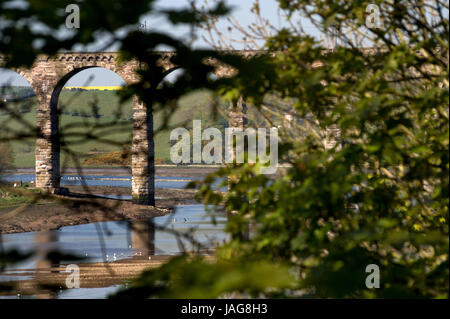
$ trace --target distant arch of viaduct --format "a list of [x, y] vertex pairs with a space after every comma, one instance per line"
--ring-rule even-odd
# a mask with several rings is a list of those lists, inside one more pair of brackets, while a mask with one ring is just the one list
[[[136, 83], [139, 79], [136, 71], [139, 66], [139, 61], [129, 61], [121, 63], [118, 58], [118, 53], [112, 52], [69, 52], [60, 53], [53, 57], [39, 56], [31, 68], [12, 69], [28, 81], [36, 95], [38, 104], [37, 111], [37, 126], [41, 133], [37, 138], [35, 150], [35, 179], [36, 187], [57, 193], [60, 188], [60, 144], [59, 140], [58, 97], [66, 82], [74, 75], [89, 68], [100, 67], [113, 71], [117, 74], [128, 84]], [[137, 204], [154, 205], [154, 173], [154, 144], [153, 140], [149, 138], [147, 132], [153, 129], [153, 116], [147, 112], [144, 104], [136, 96], [133, 100], [133, 123], [132, 156], [132, 194], [133, 202]], [[241, 104], [229, 113], [229, 125], [236, 127], [244, 125], [245, 121], [245, 105]], [[154, 52], [160, 56], [159, 62], [167, 72], [175, 67], [170, 61], [175, 52]], [[223, 66], [216, 66], [216, 75], [220, 77], [229, 74], [232, 70]], [[246, 56], [258, 54], [254, 51], [241, 51], [235, 53]], [[0, 68], [4, 59], [0, 55]]]

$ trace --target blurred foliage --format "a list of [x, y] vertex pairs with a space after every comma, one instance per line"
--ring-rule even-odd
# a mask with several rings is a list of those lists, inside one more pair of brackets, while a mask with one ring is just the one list
[[[153, 8], [153, 0], [134, 1], [132, 7], [128, 1], [109, 1], [97, 0], [76, 2], [80, 7], [80, 29], [65, 29], [66, 12], [64, 8], [73, 1], [48, 1], [32, 0], [20, 2], [0, 0], [0, 51], [2, 67], [9, 68], [30, 67], [38, 55], [44, 54], [52, 56], [61, 51], [85, 49], [99, 40], [103, 45], [95, 47], [99, 51], [119, 48], [122, 61], [139, 59], [141, 81], [121, 89], [122, 102], [136, 95], [143, 101], [149, 111], [154, 113], [161, 111], [164, 116], [158, 129], [162, 130], [168, 125], [171, 117], [179, 106], [178, 101], [182, 96], [200, 89], [206, 89], [215, 92], [226, 92], [228, 87], [233, 85], [232, 78], [216, 79], [213, 74], [218, 64], [227, 64], [232, 67], [248, 71], [261, 66], [266, 58], [245, 59], [234, 54], [212, 50], [194, 49], [189, 45], [189, 39], [178, 39], [162, 32], [146, 32], [138, 31], [139, 18], [145, 13], [167, 17], [172, 24], [196, 25], [201, 22], [205, 15], [223, 15], [229, 12], [223, 1], [218, 1], [214, 7], [201, 12], [190, 7], [173, 10], [160, 10]], [[258, 272], [260, 278], [248, 280], [240, 273], [236, 280], [236, 284], [226, 283], [225, 287], [219, 286], [211, 296], [224, 290], [237, 287], [242, 288], [249, 282], [249, 288], [258, 290], [264, 288], [264, 279], [275, 269], [269, 265], [262, 265]], [[159, 64], [160, 55], [153, 52], [161, 48], [173, 50], [175, 54], [171, 60], [176, 67], [168, 72]], [[0, 140], [20, 140], [34, 137], [36, 133], [31, 124], [25, 123], [17, 136], [0, 136]], [[71, 136], [60, 127], [61, 151], [67, 151], [65, 140]], [[176, 69], [181, 71], [175, 81], [162, 81], [168, 74]], [[234, 278], [236, 268], [217, 264], [218, 269], [225, 270]], [[205, 264], [200, 262], [193, 262], [187, 270], [205, 269]], [[90, 126], [82, 138], [78, 135], [79, 139], [84, 141], [95, 138], [91, 133]], [[275, 282], [286, 276], [274, 276], [275, 288], [287, 281]], [[6, 258], [3, 267], [12, 261], [3, 250], [0, 255]], [[23, 114], [15, 112], [15, 119], [22, 123]], [[5, 109], [9, 115], [9, 108], [1, 101], [0, 109]], [[217, 103], [213, 103], [212, 113], [217, 114]], [[199, 279], [199, 275], [193, 275], [192, 283]], [[177, 262], [181, 268], [182, 261], [174, 260], [171, 265]], [[237, 99], [239, 95], [233, 94], [229, 99]], [[254, 271], [251, 264], [245, 269]], [[113, 146], [118, 141], [108, 140]], [[97, 122], [97, 127], [103, 127]], [[212, 271], [211, 275], [218, 274]], [[106, 128], [111, 129], [112, 124]]]
[[159, 268], [147, 270], [137, 279], [130, 283], [130, 287], [119, 292], [112, 298], [147, 298], [151, 297], [168, 298], [215, 298], [234, 291], [239, 291], [248, 296], [257, 296], [262, 292], [268, 292], [272, 289], [279, 288], [288, 288], [292, 286], [293, 278], [289, 273], [287, 267], [280, 267], [268, 262], [260, 261], [241, 260], [237, 259], [217, 262], [207, 261], [199, 257], [190, 258], [185, 256], [175, 257]]
[[3, 271], [6, 266], [10, 266], [17, 263], [21, 262], [31, 257], [32, 254], [28, 253], [24, 253], [14, 249], [15, 250], [10, 250], [6, 252], [5, 253], [2, 249], [1, 251], [0, 258], [0, 270]]
[[[279, 159], [292, 165], [276, 179], [256, 174], [258, 166], [228, 167], [198, 183], [199, 197], [208, 205], [223, 206], [238, 213], [231, 216], [226, 228], [232, 239], [217, 250], [216, 261], [206, 262], [199, 259], [175, 258], [161, 268], [147, 271], [118, 297], [218, 297], [230, 291], [256, 295], [299, 296], [305, 293], [318, 297], [397, 297], [448, 298], [449, 279], [448, 260], [449, 243], [448, 232], [449, 127], [448, 110], [448, 1], [335, 1], [279, 0], [280, 7], [314, 21], [320, 31], [335, 26], [341, 44], [330, 50], [310, 36], [284, 28], [266, 41], [267, 54], [245, 59], [235, 55], [213, 50], [192, 49], [188, 44], [163, 33], [134, 31], [119, 37], [115, 31], [136, 24], [144, 11], [167, 15], [173, 24], [201, 24], [201, 14], [184, 9], [159, 12], [152, 7], [153, 1], [135, 1], [131, 7], [128, 1], [81, 1], [81, 28], [62, 39], [55, 37], [64, 22], [62, 2], [33, 0], [25, 9], [8, 9], [1, 0], [0, 52], [7, 55], [7, 67], [30, 65], [38, 53], [53, 54], [62, 49], [72, 49], [76, 43], [88, 44], [94, 41], [94, 35], [109, 35], [112, 43], [120, 43], [123, 60], [137, 58], [142, 62], [141, 81], [122, 90], [124, 100], [137, 94], [153, 112], [164, 107], [168, 121], [179, 97], [198, 88], [210, 89], [232, 102], [243, 96], [256, 107], [260, 107], [266, 95], [273, 94], [292, 102], [292, 110], [297, 116], [315, 118], [320, 129], [338, 128], [341, 137], [333, 147], [327, 147], [313, 134], [280, 145]], [[384, 28], [364, 30], [370, 37], [364, 44], [371, 47], [369, 51], [355, 45], [346, 32], [350, 22], [355, 29], [364, 27], [367, 5], [374, 2], [380, 5]], [[183, 71], [174, 83], [160, 81], [167, 75], [152, 52], [164, 45], [177, 52], [171, 61]], [[234, 77], [214, 79], [210, 76], [214, 69], [211, 58], [240, 70]], [[381, 289], [368, 289], [365, 285], [367, 264], [376, 264], [380, 267]], [[214, 190], [213, 183], [219, 177], [231, 177], [229, 193], [224, 194]], [[204, 15], [227, 13], [222, 2]], [[45, 28], [32, 28], [39, 21]]]
[[[380, 4], [384, 28], [365, 31], [373, 37], [365, 41], [367, 48], [357, 47], [343, 30], [350, 20], [356, 28], [364, 27], [364, 13], [369, 1], [350, 2], [297, 0], [279, 2], [282, 8], [314, 20], [319, 30], [325, 30], [332, 24], [339, 30], [337, 46], [329, 50], [313, 38], [284, 29], [267, 39], [266, 48], [271, 52], [284, 52], [275, 56], [268, 65], [251, 74], [255, 78], [276, 74], [265, 86], [252, 81], [252, 90], [245, 93], [260, 92], [252, 101], [258, 101], [262, 95], [272, 93], [292, 103], [292, 113], [301, 118], [314, 118], [320, 130], [337, 129], [340, 133], [336, 144], [329, 147], [312, 132], [280, 145], [280, 163], [285, 161], [293, 165], [275, 179], [255, 174], [259, 168], [246, 165], [235, 168], [226, 168], [202, 182], [194, 183], [206, 204], [226, 207], [230, 211], [237, 211], [226, 226], [233, 239], [218, 251], [219, 256], [226, 259], [250, 257], [287, 263], [300, 274], [296, 289], [308, 291], [318, 297], [447, 298], [449, 286], [448, 187], [449, 172], [448, 3], [436, 1], [427, 2], [434, 10], [431, 14], [425, 13], [424, 1], [399, 1]], [[380, 266], [381, 289], [369, 289], [365, 287], [366, 267], [369, 263]], [[228, 194], [218, 193], [212, 186], [216, 177], [232, 177]]]

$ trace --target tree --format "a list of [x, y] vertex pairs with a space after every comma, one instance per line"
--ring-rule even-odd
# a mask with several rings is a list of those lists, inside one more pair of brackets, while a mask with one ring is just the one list
[[[238, 213], [228, 220], [227, 229], [233, 239], [218, 249], [215, 262], [192, 258], [178, 258], [159, 268], [146, 272], [119, 296], [186, 297], [195, 290], [195, 297], [215, 297], [232, 292], [255, 296], [382, 297], [448, 297], [448, 179], [449, 173], [448, 70], [448, 3], [444, 1], [335, 1], [279, 0], [280, 7], [291, 17], [296, 14], [306, 18], [326, 35], [331, 27], [336, 46], [330, 48], [294, 26], [277, 29], [261, 38], [266, 54], [244, 60], [231, 54], [209, 50], [194, 50], [186, 43], [162, 33], [130, 32], [120, 39], [114, 31], [135, 24], [141, 12], [154, 10], [151, 1], [138, 1], [132, 8], [124, 0], [111, 7], [107, 1], [93, 1], [86, 5], [81, 24], [85, 26], [65, 40], [58, 39], [53, 32], [40, 33], [29, 25], [3, 24], [0, 51], [9, 57], [6, 66], [30, 64], [38, 53], [54, 54], [60, 49], [71, 49], [75, 43], [90, 44], [99, 27], [109, 35], [112, 43], [120, 43], [124, 59], [138, 58], [146, 67], [141, 70], [142, 81], [124, 90], [126, 98], [136, 93], [153, 111], [167, 104], [176, 109], [178, 96], [198, 88], [210, 89], [232, 102], [243, 96], [256, 108], [280, 113], [287, 110], [300, 121], [304, 121], [302, 137], [283, 140], [279, 152], [280, 160], [291, 164], [290, 168], [275, 180], [257, 173], [258, 166], [242, 165], [226, 167], [198, 184], [199, 196], [205, 204], [219, 206]], [[56, 10], [54, 16], [48, 12], [50, 5], [40, 6], [35, 2], [24, 10], [8, 9], [1, 12], [5, 21], [39, 19], [53, 31], [61, 24]], [[167, 10], [159, 13], [167, 16], [171, 22], [191, 25], [208, 23], [208, 17], [226, 14], [228, 9], [220, 1], [213, 9]], [[169, 45], [178, 53], [173, 63], [185, 70], [175, 83], [159, 85], [164, 73], [151, 51], [161, 45]], [[215, 59], [236, 68], [236, 76], [216, 80], [209, 77], [214, 67], [204, 61]], [[381, 288], [372, 289], [365, 286], [367, 265], [379, 265]], [[367, 10], [369, 4], [377, 4], [383, 28], [366, 28]], [[231, 177], [232, 182], [228, 194], [217, 193], [212, 186], [216, 178]], [[335, 145], [323, 142], [323, 132], [339, 131], [339, 140]], [[269, 104], [271, 98], [287, 100], [287, 105]], [[37, 49], [31, 45], [37, 36], [43, 45]], [[187, 292], [186, 287], [198, 288]], [[251, 227], [251, 236], [245, 236]]]
[[[267, 106], [263, 98], [274, 96], [291, 102], [289, 112], [307, 123], [301, 138], [285, 139], [280, 149], [280, 160], [292, 164], [287, 172], [275, 180], [257, 174], [257, 167], [246, 165], [225, 168], [194, 186], [199, 189], [200, 198], [208, 205], [223, 206], [238, 213], [229, 220], [227, 228], [233, 239], [218, 250], [218, 263], [194, 267], [188, 258], [185, 263], [190, 272], [182, 274], [209, 297], [208, 290], [202, 286], [203, 274], [214, 269], [225, 260], [237, 269], [249, 269], [240, 263], [263, 262], [285, 265], [296, 277], [291, 288], [278, 281], [280, 289], [266, 290], [277, 285], [274, 281], [258, 287], [238, 284], [216, 291], [215, 297], [234, 290], [244, 293], [264, 293], [269, 296], [362, 297], [395, 297], [448, 298], [449, 277], [448, 196], [449, 162], [448, 1], [333, 1], [279, 0], [280, 8], [286, 10], [288, 19], [294, 15], [305, 17], [326, 35], [332, 27], [336, 45], [331, 49], [299, 29], [285, 27], [263, 37], [264, 48], [274, 55], [244, 82], [245, 75], [234, 78], [229, 87], [235, 97], [242, 94], [256, 107], [262, 109]], [[148, 271], [139, 279], [147, 284], [131, 286], [129, 294], [140, 292], [140, 296], [175, 296], [180, 286], [179, 276], [168, 276], [164, 265], [161, 270]], [[374, 264], [379, 267], [381, 288], [366, 287], [367, 270]], [[212, 185], [220, 177], [232, 177], [233, 182], [227, 194], [215, 191]], [[339, 132], [337, 143], [327, 144], [317, 132]], [[366, 23], [374, 4], [378, 13], [383, 25]], [[208, 284], [213, 287], [229, 278], [218, 271]], [[281, 112], [287, 110], [270, 103], [270, 110]], [[251, 227], [251, 239], [244, 235]]]
[[[223, 2], [218, 2], [212, 9], [201, 12], [188, 8], [169, 10], [162, 10], [154, 7], [154, 0], [139, 0], [130, 5], [129, 1], [115, 1], [113, 7], [110, 1], [100, 0], [80, 2], [80, 28], [67, 30], [65, 23], [66, 19], [65, 6], [70, 2], [53, 1], [28, 1], [18, 4], [0, 0], [0, 21], [0, 66], [6, 68], [22, 68], [30, 67], [39, 55], [52, 56], [63, 50], [93, 49], [89, 45], [96, 45], [97, 51], [120, 50], [122, 60], [138, 59], [141, 67], [140, 72], [141, 80], [121, 91], [123, 100], [136, 96], [146, 105], [148, 112], [156, 112], [161, 109], [167, 115], [159, 129], [163, 130], [168, 125], [171, 115], [176, 108], [178, 99], [185, 94], [200, 89], [216, 90], [229, 83], [229, 79], [217, 80], [211, 77], [218, 64], [225, 63], [237, 69], [241, 67], [252, 68], [258, 66], [258, 59], [243, 59], [234, 55], [209, 49], [195, 49], [190, 46], [189, 39], [179, 39], [164, 32], [143, 32], [138, 29], [139, 18], [146, 13], [164, 17], [173, 25], [194, 25], [202, 22], [203, 15], [224, 15], [230, 11]], [[67, 141], [83, 143], [89, 140], [99, 140], [115, 145], [123, 145], [123, 141], [105, 140], [105, 136], [112, 133], [111, 125], [123, 123], [119, 106], [115, 119], [106, 125], [96, 122], [80, 121], [60, 128], [58, 137], [61, 143], [61, 150], [74, 158], [79, 168], [79, 157], [67, 148]], [[15, 127], [2, 128], [0, 132], [0, 142], [34, 138], [42, 133], [33, 123], [28, 123], [21, 114], [17, 114], [15, 107], [0, 100], [0, 110], [5, 109], [14, 121], [18, 123]], [[158, 61], [160, 56], [152, 52], [162, 46], [170, 47], [175, 53], [172, 63], [184, 72], [174, 81], [161, 83], [167, 74]], [[12, 263], [18, 262], [30, 256], [13, 251], [6, 252], [2, 250], [0, 254], [0, 272]], [[21, 210], [14, 210], [9, 214], [4, 214], [0, 219], [6, 219], [16, 214]], [[114, 208], [98, 207], [108, 214], [114, 213]], [[31, 204], [36, 202], [39, 196], [43, 198], [49, 194], [36, 194]], [[98, 36], [103, 40], [98, 44]]]

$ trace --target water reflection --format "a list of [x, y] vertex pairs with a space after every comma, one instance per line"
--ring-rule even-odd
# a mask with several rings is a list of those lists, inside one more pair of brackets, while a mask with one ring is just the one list
[[132, 232], [132, 247], [136, 252], [136, 256], [140, 256], [147, 257], [155, 255], [155, 225], [151, 219], [147, 221], [138, 221], [130, 222], [129, 226]]
[[[103, 289], [115, 290], [120, 282], [112, 277], [105, 265], [114, 271], [121, 281], [127, 276], [152, 266], [158, 266], [170, 256], [182, 253], [183, 249], [192, 250], [197, 248], [191, 240], [194, 240], [202, 245], [203, 249], [199, 253], [205, 253], [214, 248], [217, 243], [221, 243], [227, 239], [224, 229], [226, 218], [225, 213], [216, 213], [214, 223], [201, 205], [177, 206], [174, 213], [168, 215], [147, 220], [128, 222], [105, 222], [63, 227], [61, 229], [47, 232], [34, 232], [2, 235], [5, 250], [17, 249], [23, 252], [37, 251], [36, 255], [31, 259], [8, 269], [6, 273], [0, 275], [0, 281], [20, 280], [35, 283], [50, 277], [54, 280], [59, 280], [57, 285], [64, 285], [65, 267], [69, 262], [62, 260], [57, 260], [57, 254], [50, 254], [57, 250], [66, 254], [81, 256], [87, 259], [80, 264], [82, 274], [89, 274], [89, 281], [84, 282], [84, 276], [81, 282], [81, 289], [87, 289], [96, 288], [87, 294], [91, 297], [104, 297], [106, 293]], [[42, 290], [34, 297], [45, 298], [52, 298], [64, 296], [78, 298], [88, 295], [78, 292], [78, 289], [59, 292], [58, 290]]]
[[58, 233], [54, 231], [48, 231], [46, 232], [39, 232], [35, 234], [36, 252], [35, 288], [37, 292], [36, 298], [41, 299], [52, 299], [57, 298], [57, 294], [56, 289], [48, 289], [42, 286], [48, 276], [52, 273], [60, 273], [54, 267], [58, 267], [61, 261], [57, 257], [57, 255], [53, 254], [57, 245], [58, 239]]
[[[226, 213], [218, 213], [214, 214], [215, 222], [205, 211], [203, 205], [183, 205], [177, 207], [173, 213], [146, 221], [124, 222], [102, 222], [63, 227], [59, 229], [45, 233], [32, 232], [8, 234], [2, 236], [5, 251], [16, 249], [24, 253], [32, 251], [40, 251], [40, 256], [44, 256], [48, 250], [56, 250], [63, 251], [68, 254], [77, 255], [87, 258], [89, 262], [100, 262], [105, 261], [107, 255], [112, 257], [115, 253], [117, 260], [136, 256], [136, 249], [146, 254], [147, 250], [157, 255], [173, 255], [181, 253], [176, 234], [186, 235], [192, 233], [193, 238], [206, 246], [214, 247], [216, 242], [220, 243], [227, 239], [223, 229], [226, 222]], [[36, 268], [38, 262], [40, 266], [49, 265], [49, 261], [45, 261], [35, 258], [14, 266], [19, 269]], [[193, 248], [186, 238], [185, 249]]]
[[49, 231], [45, 232], [40, 232], [36, 233], [35, 238], [36, 248], [36, 269], [41, 273], [50, 272], [52, 267], [58, 266], [61, 261], [51, 254], [52, 250], [53, 252], [57, 246], [58, 238], [58, 232], [54, 231]]

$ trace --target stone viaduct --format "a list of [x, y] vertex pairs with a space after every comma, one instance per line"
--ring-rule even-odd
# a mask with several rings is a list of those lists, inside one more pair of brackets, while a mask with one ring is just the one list
[[[112, 71], [119, 75], [127, 84], [132, 84], [139, 80], [136, 71], [139, 66], [139, 61], [129, 61], [121, 63], [118, 58], [118, 53], [112, 52], [69, 52], [60, 53], [53, 57], [39, 56], [31, 68], [14, 70], [27, 80], [35, 92], [38, 104], [37, 109], [37, 127], [41, 133], [37, 137], [35, 151], [35, 186], [57, 194], [60, 189], [60, 146], [59, 137], [58, 98], [62, 89], [68, 80], [77, 73], [90, 68], [101, 67]], [[153, 129], [153, 115], [147, 111], [146, 106], [135, 96], [133, 102], [132, 174], [132, 197], [135, 204], [154, 205], [154, 140], [146, 133]], [[229, 125], [239, 127], [245, 124], [245, 105], [241, 101], [237, 107], [231, 108]], [[168, 73], [176, 68], [170, 61], [175, 52], [154, 52], [160, 56], [160, 63]], [[216, 76], [225, 76], [230, 73], [232, 69], [222, 66], [216, 66]], [[239, 51], [235, 53], [246, 56], [257, 54], [257, 51]], [[3, 63], [0, 56], [0, 67]]]

